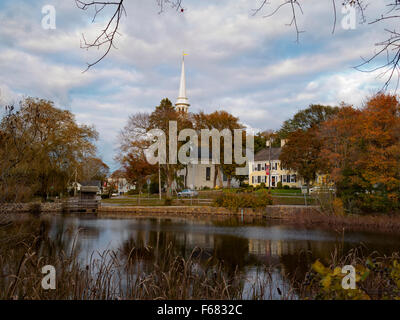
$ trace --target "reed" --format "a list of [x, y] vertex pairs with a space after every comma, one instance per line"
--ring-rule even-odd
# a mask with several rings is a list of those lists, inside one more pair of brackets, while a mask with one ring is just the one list
[[326, 228], [324, 229], [343, 231], [343, 229], [350, 231], [370, 231], [386, 233], [400, 233], [400, 215], [379, 214], [371, 215], [373, 214], [365, 215], [353, 215], [349, 214], [345, 215], [337, 215], [315, 210], [316, 211], [305, 214], [302, 214], [298, 212], [294, 212], [285, 214], [284, 219], [289, 223], [297, 225], [301, 225], [309, 227], [317, 225], [320, 228]]
[[[82, 259], [79, 254], [78, 236], [74, 236], [67, 246], [61, 247], [58, 240], [50, 240], [41, 230], [45, 229], [37, 219], [37, 233], [26, 233], [22, 226], [12, 235], [6, 238], [6, 233], [0, 232], [0, 299], [24, 299], [45, 300], [49, 299], [110, 300], [141, 299], [271, 299], [276, 298], [287, 299], [293, 296], [289, 286], [276, 285], [267, 267], [249, 280], [245, 273], [226, 265], [221, 261], [217, 261], [198, 248], [194, 249], [188, 257], [177, 254], [172, 243], [159, 252], [154, 248], [128, 243], [115, 250], [108, 250], [101, 252], [93, 252], [89, 259]], [[46, 265], [53, 265], [56, 270], [56, 290], [42, 290], [41, 283], [43, 276], [40, 269]], [[279, 296], [276, 289], [277, 286], [281, 287]], [[145, 260], [153, 262], [146, 265]]]

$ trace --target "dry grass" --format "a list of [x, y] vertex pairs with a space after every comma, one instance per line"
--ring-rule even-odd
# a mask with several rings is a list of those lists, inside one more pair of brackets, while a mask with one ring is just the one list
[[[268, 268], [257, 274], [256, 278], [247, 279], [245, 273], [237, 270], [232, 270], [232, 266], [225, 266], [223, 262], [217, 261], [211, 256], [207, 256], [201, 249], [194, 249], [187, 259], [173, 251], [174, 247], [170, 244], [161, 253], [150, 247], [136, 246], [135, 243], [126, 243], [117, 250], [108, 250], [100, 253], [95, 251], [86, 263], [80, 256], [75, 237], [69, 243], [70, 247], [60, 244], [58, 239], [50, 240], [45, 232], [46, 228], [38, 218], [28, 227], [38, 231], [30, 234], [23, 224], [14, 226], [15, 234], [9, 235], [5, 228], [0, 228], [0, 299], [72, 299], [87, 300], [142, 299], [269, 299], [276, 298], [276, 285]], [[52, 265], [56, 268], [57, 280], [57, 290], [42, 290], [41, 283], [43, 276], [40, 269], [46, 265]], [[281, 286], [279, 299], [288, 299], [294, 297], [289, 287]]]
[[285, 215], [285, 219], [289, 223], [296, 225], [306, 226], [307, 227], [316, 226], [327, 229], [342, 232], [344, 229], [350, 231], [370, 231], [386, 233], [400, 233], [400, 215], [389, 215], [385, 214], [375, 215], [337, 215], [320, 212], [316, 211], [305, 214], [299, 214], [295, 212]]

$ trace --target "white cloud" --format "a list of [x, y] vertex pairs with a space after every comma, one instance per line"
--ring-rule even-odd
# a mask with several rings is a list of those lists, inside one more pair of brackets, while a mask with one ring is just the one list
[[[155, 1], [126, 1], [127, 17], [123, 17], [116, 47], [105, 60], [86, 73], [82, 73], [87, 63], [101, 56], [102, 50], [82, 51], [79, 46], [82, 34], [92, 40], [104, 25], [105, 15], [100, 15], [96, 23], [92, 24], [90, 19], [92, 12], [79, 11], [73, 1], [52, 0], [57, 10], [57, 29], [49, 31], [41, 28], [41, 7], [45, 1], [32, 2], [7, 0], [5, 8], [0, 14], [0, 87], [3, 99], [16, 99], [22, 95], [37, 96], [55, 101], [58, 106], [67, 108], [76, 113], [78, 122], [95, 125], [100, 133], [99, 145], [104, 157], [112, 167], [113, 149], [119, 132], [129, 115], [136, 112], [151, 111], [165, 96], [175, 101], [179, 83], [181, 51], [189, 52], [186, 62], [188, 95], [194, 111], [224, 109], [239, 117], [247, 126], [265, 129], [274, 129], [299, 109], [311, 103], [337, 104], [343, 101], [359, 105], [364, 97], [381, 88], [382, 80], [376, 80], [376, 75], [357, 72], [352, 67], [360, 61], [360, 56], [368, 56], [374, 53], [374, 43], [385, 38], [383, 28], [365, 25], [349, 31], [337, 27], [335, 35], [331, 35], [333, 19], [332, 8], [320, 0], [304, 2], [304, 16], [299, 16], [300, 29], [308, 31], [302, 34], [298, 45], [294, 43], [296, 36], [294, 28], [284, 26], [288, 21], [287, 11], [266, 19], [262, 17], [269, 9], [252, 18], [250, 10], [260, 5], [258, 0], [217, 1], [211, 0], [184, 0], [186, 10], [183, 14], [170, 9], [160, 15]], [[374, 2], [368, 12], [373, 13], [382, 3]]]

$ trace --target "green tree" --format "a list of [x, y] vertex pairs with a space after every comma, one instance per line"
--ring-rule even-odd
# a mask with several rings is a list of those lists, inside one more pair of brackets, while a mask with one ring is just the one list
[[295, 114], [292, 118], [285, 121], [277, 133], [280, 139], [288, 139], [290, 134], [300, 129], [304, 131], [314, 127], [318, 127], [321, 123], [329, 119], [337, 113], [339, 109], [338, 107], [334, 107], [321, 105], [317, 105], [312, 104], [308, 108], [301, 110]]
[[301, 110], [294, 115], [291, 119], [285, 121], [277, 134], [282, 139], [288, 140], [282, 149], [280, 159], [284, 167], [297, 171], [300, 176], [303, 177], [306, 183], [308, 192], [311, 181], [315, 180], [316, 174], [325, 168], [324, 164], [320, 159], [320, 153], [322, 146], [318, 133], [318, 129], [323, 122], [333, 117], [338, 112], [339, 108], [335, 107], [319, 105], [310, 105], [307, 109]]

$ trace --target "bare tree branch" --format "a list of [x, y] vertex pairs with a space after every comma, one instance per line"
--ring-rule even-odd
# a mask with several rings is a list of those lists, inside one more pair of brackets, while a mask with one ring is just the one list
[[[115, 42], [122, 16], [126, 14], [124, 4], [124, 0], [114, 1], [91, 1], [75, 0], [78, 7], [82, 10], [87, 10], [94, 7], [94, 13], [92, 21], [93, 23], [99, 14], [107, 7], [116, 7], [107, 24], [97, 37], [92, 41], [87, 41], [84, 35], [82, 35], [83, 41], [82, 48], [88, 50], [92, 48], [100, 49], [100, 47], [105, 46], [105, 50], [101, 57], [87, 66], [86, 71], [99, 62], [104, 59], [115, 46]], [[394, 29], [385, 29], [389, 35], [388, 39], [375, 44], [379, 49], [373, 56], [368, 59], [362, 58], [363, 62], [354, 68], [364, 72], [373, 72], [379, 69], [383, 71], [380, 76], [388, 76], [383, 88], [387, 89], [395, 74], [400, 74], [400, 34]], [[279, 5], [277, 0], [260, 0], [260, 4], [257, 8], [252, 10], [252, 15], [254, 16], [260, 13], [272, 3], [276, 5], [270, 13], [263, 15], [263, 18], [268, 18], [287, 7], [290, 12], [290, 21], [287, 25], [294, 28], [296, 32], [296, 42], [299, 42], [300, 36], [302, 32], [298, 23], [298, 15], [303, 13], [302, 3], [306, 0], [280, 0]], [[386, 21], [400, 18], [400, 0], [391, 0], [392, 2], [387, 5], [388, 10], [370, 22], [368, 24], [375, 24]], [[357, 9], [360, 23], [367, 22], [365, 13], [368, 6], [365, 0], [341, 0], [340, 5], [345, 6], [350, 6]], [[183, 0], [156, 0], [161, 15], [167, 5], [179, 11], [184, 12], [182, 4]], [[337, 21], [337, 0], [327, 0], [332, 3], [334, 18], [332, 30], [332, 34], [335, 33]], [[372, 68], [368, 69], [368, 64], [376, 60], [380, 59], [382, 55], [386, 55], [386, 62], [377, 68]]]
[[[108, 55], [112, 48], [116, 48], [115, 43], [116, 35], [119, 35], [120, 22], [122, 17], [127, 15], [124, 5], [124, 0], [114, 1], [92, 1], [74, 0], [78, 8], [85, 11], [93, 7], [94, 11], [92, 22], [94, 22], [99, 14], [107, 7], [115, 7], [113, 13], [104, 29], [98, 35], [93, 41], [88, 41], [83, 33], [82, 36], [83, 44], [81, 41], [81, 48], [88, 50], [91, 48], [95, 48], [100, 49], [103, 45], [106, 48], [103, 54], [96, 61], [87, 64], [87, 68], [83, 71], [85, 72], [105, 58]], [[182, 4], [182, 0], [156, 0], [160, 9], [159, 13], [162, 13], [166, 4], [177, 10], [184, 11]]]
[[86, 2], [79, 0], [75, 0], [77, 7], [82, 10], [86, 10], [93, 7], [95, 11], [92, 21], [93, 23], [97, 16], [105, 7], [110, 6], [115, 6], [116, 8], [112, 16], [108, 22], [106, 26], [94, 41], [87, 41], [84, 35], [82, 35], [83, 41], [83, 45], [81, 42], [81, 48], [88, 50], [91, 48], [96, 47], [98, 50], [101, 46], [106, 45], [106, 49], [103, 55], [93, 63], [88, 63], [88, 65], [84, 72], [85, 72], [93, 66], [98, 63], [106, 57], [110, 51], [113, 46], [115, 49], [114, 43], [116, 34], [118, 34], [118, 29], [120, 25], [120, 21], [123, 14], [127, 15], [123, 4], [124, 0], [120, 0], [119, 2], [109, 2], [111, 1], [104, 2], [98, 1]]

